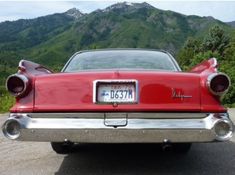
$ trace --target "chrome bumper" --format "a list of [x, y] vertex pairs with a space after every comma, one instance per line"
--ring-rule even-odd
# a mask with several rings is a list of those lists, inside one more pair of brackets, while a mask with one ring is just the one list
[[[85, 143], [160, 143], [165, 141], [176, 142], [200, 142], [227, 141], [233, 136], [233, 124], [227, 113], [206, 114], [198, 113], [198, 116], [204, 116], [203, 118], [199, 117], [189, 118], [175, 118], [173, 113], [166, 113], [162, 114], [167, 118], [149, 118], [144, 115], [151, 115], [147, 113], [138, 114], [137, 116], [143, 116], [143, 118], [135, 118], [133, 113], [110, 113], [106, 114], [102, 113], [91, 113], [92, 117], [83, 117], [89, 114], [81, 113], [68, 113], [64, 114], [60, 113], [57, 118], [55, 114], [51, 113], [37, 114], [39, 113], [21, 114], [12, 113], [2, 127], [3, 132], [6, 137], [13, 140], [34, 141], [39, 141], [60, 142], [67, 141]], [[221, 127], [226, 129], [225, 135], [218, 135], [216, 127], [221, 123]], [[156, 113], [155, 116], [161, 116], [161, 113]], [[197, 113], [193, 113], [192, 116], [196, 116]], [[181, 113], [184, 117], [185, 113]]]

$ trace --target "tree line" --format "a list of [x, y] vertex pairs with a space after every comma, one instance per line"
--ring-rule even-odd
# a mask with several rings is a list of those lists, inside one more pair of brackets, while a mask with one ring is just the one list
[[178, 52], [177, 57], [179, 63], [184, 71], [187, 71], [197, 64], [209, 58], [216, 57], [219, 64], [219, 71], [225, 73], [230, 76], [231, 82], [231, 86], [228, 93], [223, 97], [223, 103], [229, 106], [235, 106], [235, 68], [235, 31], [231, 34], [227, 34], [222, 28], [216, 25], [211, 28], [204, 38], [197, 38], [189, 37], [180, 51]]

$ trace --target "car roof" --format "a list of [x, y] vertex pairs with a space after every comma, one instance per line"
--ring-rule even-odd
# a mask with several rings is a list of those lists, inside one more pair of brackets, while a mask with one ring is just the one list
[[136, 51], [134, 50], [139, 51], [153, 51], [160, 52], [168, 54], [170, 54], [169, 52], [163, 49], [156, 49], [140, 48], [104, 48], [102, 49], [87, 49], [76, 52], [74, 55], [81, 53], [88, 52], [104, 51], [123, 51], [121, 50], [126, 51]]

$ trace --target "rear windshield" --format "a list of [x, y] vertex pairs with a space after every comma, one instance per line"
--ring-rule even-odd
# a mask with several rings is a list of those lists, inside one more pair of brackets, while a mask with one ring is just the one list
[[79, 53], [72, 58], [64, 70], [64, 72], [75, 72], [85, 70], [94, 70], [115, 69], [115, 70], [119, 69], [134, 70], [139, 69], [158, 70], [162, 70], [177, 71], [176, 67], [170, 56], [163, 52], [156, 51], [136, 50], [107, 50], [105, 51], [95, 51], [85, 52]]

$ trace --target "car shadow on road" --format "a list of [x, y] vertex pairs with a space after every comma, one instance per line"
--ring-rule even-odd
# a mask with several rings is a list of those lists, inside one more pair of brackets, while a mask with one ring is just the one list
[[181, 175], [185, 174], [189, 175], [200, 174], [216, 174], [227, 175], [234, 174], [235, 170], [235, 143], [231, 142], [225, 143], [211, 143], [193, 144], [192, 148], [189, 153], [183, 155], [170, 152], [162, 152], [160, 146], [155, 144], [85, 144], [76, 146], [73, 154], [66, 155], [56, 175], [73, 174], [113, 174], [168, 174]]

